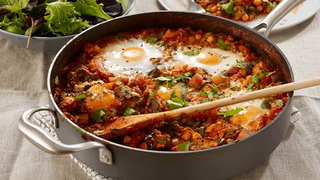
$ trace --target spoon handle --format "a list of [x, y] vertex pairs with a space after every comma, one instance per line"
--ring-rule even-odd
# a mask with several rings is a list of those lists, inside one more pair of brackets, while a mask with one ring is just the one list
[[283, 85], [276, 86], [256, 91], [243, 94], [238, 96], [225, 98], [209, 102], [186, 107], [174, 110], [157, 113], [145, 114], [121, 117], [115, 121], [104, 125], [106, 129], [102, 135], [97, 135], [107, 139], [118, 136], [127, 134], [135, 131], [141, 129], [154, 125], [161, 121], [165, 121], [171, 118], [181, 117], [187, 115], [196, 113], [215, 108], [221, 107], [251, 100], [253, 100], [278, 94], [289, 92], [296, 90], [314, 86], [320, 85], [320, 77], [316, 77], [318, 78], [314, 78], [297, 82], [288, 83]]

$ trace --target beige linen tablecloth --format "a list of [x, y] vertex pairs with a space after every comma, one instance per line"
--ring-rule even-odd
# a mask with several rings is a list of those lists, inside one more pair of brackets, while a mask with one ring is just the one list
[[[11, 44], [0, 37], [0, 138], [0, 179], [9, 179], [13, 180], [28, 179], [68, 179], [87, 180], [92, 179], [80, 166], [71, 159], [69, 155], [58, 156], [45, 153], [37, 148], [24, 138], [19, 131], [17, 125], [18, 120], [23, 112], [29, 108], [48, 104], [46, 85], [46, 78], [48, 69], [51, 62], [54, 57], [55, 53], [47, 53], [31, 51]], [[248, 171], [233, 178], [231, 180], [281, 179], [296, 180], [307, 179], [309, 180], [320, 179], [320, 86], [297, 91], [294, 97], [293, 104], [301, 113], [301, 118], [290, 126], [284, 139], [275, 151], [264, 161], [259, 165]], [[283, 52], [289, 60], [293, 70], [296, 81], [314, 77], [320, 76], [320, 12], [316, 15], [296, 26], [281, 32], [271, 34], [269, 37]], [[137, 0], [136, 4], [130, 14], [162, 10], [161, 5], [155, 0]]]

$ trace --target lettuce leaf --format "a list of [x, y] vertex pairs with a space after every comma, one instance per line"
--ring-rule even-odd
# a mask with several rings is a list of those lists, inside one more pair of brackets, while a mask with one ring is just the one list
[[81, 13], [81, 15], [86, 15], [99, 17], [106, 20], [112, 19], [112, 17], [108, 16], [103, 10], [101, 5], [96, 3], [94, 0], [78, 0], [75, 2], [71, 2], [74, 6], [76, 11]]
[[118, 0], [116, 1], [122, 5], [122, 14], [127, 10], [129, 2], [129, 0]]
[[81, 16], [80, 18], [80, 13], [76, 11], [72, 3], [68, 2], [64, 2], [58, 1], [57, 2], [53, 2], [48, 4], [44, 18], [47, 20], [47, 24], [49, 28], [55, 36], [70, 35], [79, 33], [83, 30], [87, 28], [88, 21], [82, 21]]
[[[6, 31], [17, 34], [24, 34], [25, 30], [23, 30], [24, 25], [25, 27], [24, 21], [25, 23], [25, 16], [20, 14], [21, 15], [17, 14], [12, 13], [14, 14], [9, 14], [4, 16], [4, 18], [2, 22], [0, 22], [0, 28]], [[8, 17], [8, 16], [13, 16], [9, 18]]]
[[13, 5], [10, 1], [11, 5], [6, 5], [6, 9], [12, 12], [24, 14], [22, 11], [23, 8], [24, 10], [27, 6], [29, 2], [29, 0], [16, 0], [14, 4]]

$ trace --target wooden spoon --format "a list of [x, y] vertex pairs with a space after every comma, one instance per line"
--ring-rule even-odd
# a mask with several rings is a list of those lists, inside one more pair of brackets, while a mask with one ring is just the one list
[[97, 136], [107, 139], [123, 135], [128, 134], [137, 130], [143, 129], [149, 126], [151, 126], [162, 121], [165, 121], [171, 118], [174, 118], [192, 114], [215, 108], [221, 107], [251, 100], [260, 99], [258, 98], [268, 97], [272, 95], [279, 94], [309, 87], [313, 86], [320, 85], [320, 77], [310, 79], [297, 82], [294, 82], [268, 88], [243, 94], [238, 96], [225, 98], [209, 102], [186, 107], [174, 110], [156, 113], [128, 116], [120, 117], [115, 121], [105, 124], [105, 131]]

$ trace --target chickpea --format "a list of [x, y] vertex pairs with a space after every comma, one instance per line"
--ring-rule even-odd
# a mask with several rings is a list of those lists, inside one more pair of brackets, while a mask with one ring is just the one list
[[192, 136], [191, 132], [190, 131], [186, 132], [186, 133], [182, 135], [182, 138], [185, 140], [189, 140]]
[[202, 37], [202, 35], [200, 34], [196, 34], [195, 36], [196, 40], [200, 40]]
[[266, 7], [265, 10], [266, 13], [270, 13], [271, 12], [271, 8], [270, 7]]
[[224, 42], [226, 45], [230, 45], [230, 41], [229, 40], [225, 40], [225, 42]]
[[216, 38], [212, 35], [208, 37], [207, 40], [208, 43], [214, 43], [216, 40]]
[[191, 36], [187, 39], [191, 42], [195, 42], [196, 38], [192, 36]]
[[254, 7], [255, 5], [256, 7], [261, 5], [262, 1], [260, 0], [253, 0]]
[[123, 143], [125, 144], [130, 142], [131, 141], [131, 137], [127, 135], [127, 136], [124, 137]]
[[249, 20], [249, 18], [248, 14], [245, 14], [242, 16], [242, 20], [245, 22]]
[[227, 40], [230, 40], [228, 41], [233, 42], [234, 40], [234, 38], [232, 36], [228, 35]]
[[256, 9], [257, 11], [262, 12], [263, 10], [263, 6], [257, 6]]
[[146, 143], [147, 142], [144, 142], [140, 144], [140, 148], [143, 149], [148, 149], [148, 147]]
[[215, 6], [214, 6], [209, 10], [213, 13], [215, 13], [217, 11], [217, 7]]
[[201, 139], [202, 137], [199, 133], [195, 132], [192, 134], [192, 138], [195, 139]]

